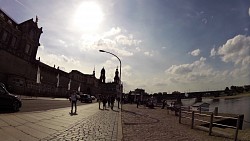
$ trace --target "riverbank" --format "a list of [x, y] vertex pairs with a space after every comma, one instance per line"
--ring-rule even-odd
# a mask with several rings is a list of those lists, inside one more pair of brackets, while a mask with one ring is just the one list
[[210, 98], [216, 100], [219, 99], [232, 99], [244, 97], [250, 97], [250, 92], [244, 92], [246, 93], [242, 93], [231, 96], [224, 96], [216, 97], [212, 97]]

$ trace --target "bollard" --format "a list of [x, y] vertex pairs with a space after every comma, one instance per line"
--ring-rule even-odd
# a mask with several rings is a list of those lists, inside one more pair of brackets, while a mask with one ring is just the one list
[[213, 121], [213, 116], [214, 118], [213, 112], [211, 115], [209, 129], [209, 135], [213, 134], [212, 133]]
[[214, 116], [218, 116], [218, 107], [215, 107], [213, 114], [214, 112]]
[[179, 110], [179, 123], [181, 123], [181, 107]]
[[192, 116], [191, 125], [191, 129], [193, 129], [194, 125], [194, 111], [192, 111]]
[[240, 124], [240, 115], [238, 115], [236, 127], [235, 136], [234, 137], [234, 141], [237, 141], [238, 133], [239, 128]]

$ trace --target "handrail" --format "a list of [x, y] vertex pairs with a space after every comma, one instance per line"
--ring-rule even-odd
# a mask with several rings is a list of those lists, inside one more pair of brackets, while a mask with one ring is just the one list
[[[194, 121], [205, 122], [205, 123], [209, 123], [209, 135], [211, 135], [212, 131], [213, 125], [217, 125], [229, 128], [235, 129], [235, 133], [234, 140], [237, 141], [238, 132], [240, 124], [240, 115], [237, 116], [237, 118], [236, 117], [220, 116], [214, 116], [214, 113], [209, 114], [205, 114], [200, 112], [201, 113], [198, 113], [194, 111], [190, 112], [190, 109], [187, 110], [182, 107], [181, 107], [179, 111], [179, 123], [181, 123], [181, 118], [191, 119], [191, 126], [192, 130], [194, 126]], [[214, 117], [215, 118], [230, 119], [237, 119], [237, 122], [236, 126], [231, 126], [223, 124], [221, 124], [213, 122]], [[195, 115], [198, 115], [200, 117], [210, 117], [210, 121], [203, 120], [196, 118], [195, 119]], [[191, 113], [191, 117], [187, 116], [183, 116], [182, 114], [190, 115]]]

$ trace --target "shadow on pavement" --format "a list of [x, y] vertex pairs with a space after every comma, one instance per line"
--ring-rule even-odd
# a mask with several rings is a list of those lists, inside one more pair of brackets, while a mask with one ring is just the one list
[[70, 116], [79, 115], [77, 113], [73, 113], [69, 112]]
[[[0, 109], [0, 114], [12, 113], [16, 113], [12, 110], [10, 109]], [[17, 110], [17, 112], [18, 112], [18, 111]]]

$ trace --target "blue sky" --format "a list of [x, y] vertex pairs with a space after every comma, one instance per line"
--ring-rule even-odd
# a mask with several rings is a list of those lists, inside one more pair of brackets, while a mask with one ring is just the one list
[[44, 28], [40, 40], [41, 45], [38, 50], [37, 58], [40, 57], [41, 61], [51, 66], [57, 65], [64, 71], [69, 72], [75, 69], [90, 75], [95, 67], [96, 73], [96, 77], [99, 78], [102, 67], [106, 68], [106, 78], [108, 82], [113, 81], [115, 70], [119, 65], [118, 59], [109, 54], [99, 52], [100, 49], [114, 53], [122, 60], [122, 80], [125, 92], [139, 88], [145, 89], [147, 93], [180, 91], [182, 92], [212, 90], [220, 90], [233, 85], [239, 86], [250, 85], [250, 0], [244, 0], [159, 0], [79, 0], [0, 0], [0, 7], [12, 18], [18, 23], [33, 18], [37, 15], [39, 19], [38, 26]]

